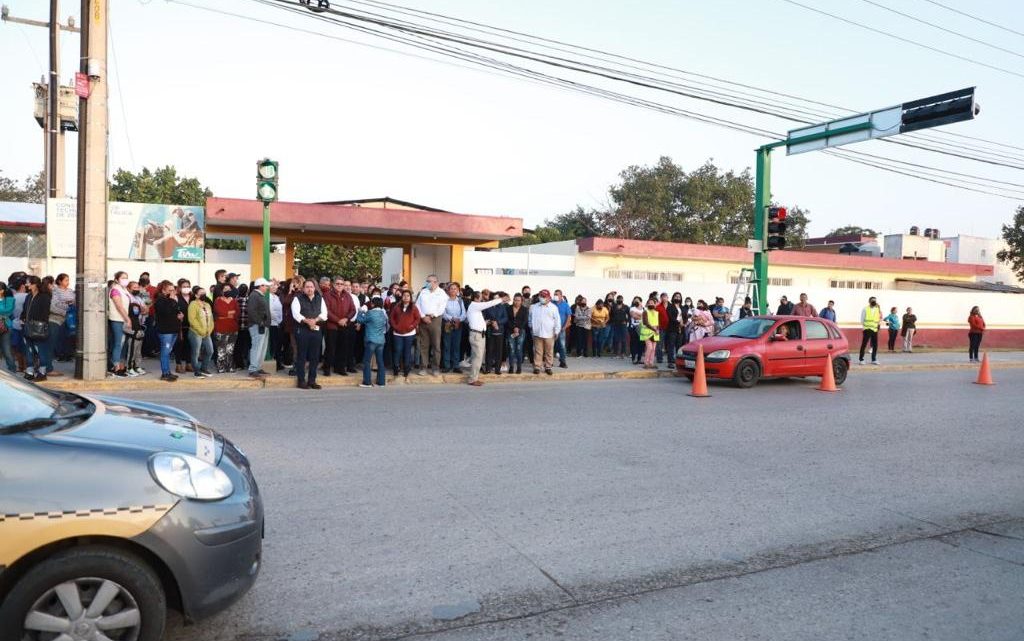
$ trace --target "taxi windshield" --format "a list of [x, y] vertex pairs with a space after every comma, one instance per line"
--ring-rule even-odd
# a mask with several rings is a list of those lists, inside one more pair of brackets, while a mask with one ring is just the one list
[[0, 434], [52, 426], [72, 420], [85, 418], [92, 414], [94, 409], [91, 402], [74, 394], [51, 392], [20, 379], [6, 372], [0, 372], [0, 407], [4, 408], [0, 416]]
[[775, 324], [775, 320], [767, 318], [761, 318], [747, 317], [731, 324], [718, 333], [717, 336], [751, 339], [761, 337]]

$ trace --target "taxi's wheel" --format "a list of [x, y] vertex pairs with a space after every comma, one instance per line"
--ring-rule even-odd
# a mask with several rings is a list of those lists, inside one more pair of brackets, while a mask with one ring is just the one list
[[761, 376], [761, 369], [759, 364], [754, 359], [745, 359], [736, 366], [733, 379], [737, 387], [742, 388], [748, 388], [752, 387], [757, 383]]
[[843, 384], [847, 378], [849, 367], [849, 362], [844, 358], [838, 358], [833, 361], [833, 372], [836, 386], [839, 386]]
[[136, 556], [111, 548], [76, 548], [59, 553], [28, 570], [11, 591], [0, 607], [0, 639], [17, 639], [21, 641], [48, 641], [54, 639], [65, 641], [91, 641], [95, 639], [110, 639], [114, 641], [157, 641], [163, 636], [166, 614], [166, 600], [159, 578], [147, 564]]

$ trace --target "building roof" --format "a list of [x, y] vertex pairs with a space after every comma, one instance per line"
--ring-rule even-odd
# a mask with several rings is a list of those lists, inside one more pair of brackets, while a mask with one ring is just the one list
[[[522, 236], [522, 219], [510, 217], [466, 214], [429, 210], [405, 209], [390, 209], [343, 204], [280, 202], [272, 203], [270, 217], [272, 229], [346, 234], [363, 234], [371, 236], [385, 247], [390, 237], [415, 237], [427, 239], [439, 239], [477, 244]], [[257, 200], [210, 197], [206, 202], [206, 219], [209, 226], [217, 226], [256, 229], [262, 228], [263, 205]]]
[[877, 236], [868, 236], [860, 234], [843, 234], [839, 235], [821, 237], [809, 238], [805, 240], [805, 245], [842, 245], [848, 243], [860, 244], [862, 243], [877, 242]]
[[904, 282], [937, 287], [952, 287], [962, 289], [990, 292], [1024, 294], [1024, 288], [1000, 283], [993, 283], [982, 281], [970, 282], [950, 280], [932, 279], [897, 278], [896, 283]]
[[0, 201], [0, 226], [9, 227], [45, 227], [45, 206], [42, 204], [4, 201]]
[[[772, 251], [771, 259], [772, 264], [805, 267], [831, 267], [836, 269], [887, 272], [897, 272], [944, 276], [993, 276], [994, 268], [989, 265], [982, 265], [881, 258], [869, 256], [793, 251]], [[752, 254], [744, 247], [705, 245], [658, 241], [649, 241], [596, 237], [577, 239], [577, 246], [580, 253], [594, 253], [659, 258], [717, 261], [740, 263], [752, 263]]]
[[370, 203], [382, 203], [391, 204], [418, 210], [446, 213], [452, 213], [447, 210], [431, 207], [389, 197], [389, 195], [381, 198], [371, 198], [331, 201], [327, 201], [319, 204], [351, 205], [358, 206]]

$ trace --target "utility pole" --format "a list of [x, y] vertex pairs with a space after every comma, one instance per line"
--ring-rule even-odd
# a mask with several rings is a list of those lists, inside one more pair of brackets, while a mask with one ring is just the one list
[[44, 171], [46, 182], [46, 198], [63, 198], [65, 194], [65, 130], [59, 114], [60, 72], [60, 31], [80, 32], [73, 18], [69, 17], [66, 24], [59, 24], [59, 0], [50, 0], [49, 22], [11, 16], [8, 6], [4, 5], [0, 11], [0, 18], [7, 22], [47, 28], [49, 32], [49, 75], [46, 83], [47, 97], [43, 123], [44, 133]]
[[107, 369], [106, 346], [106, 237], [108, 150], [108, 113], [107, 50], [108, 0], [81, 0], [82, 37], [80, 71], [89, 76], [90, 90], [87, 98], [80, 98], [79, 106], [80, 126], [78, 153], [76, 284], [77, 305], [80, 312], [80, 325], [76, 354], [76, 378], [88, 380], [103, 380]]

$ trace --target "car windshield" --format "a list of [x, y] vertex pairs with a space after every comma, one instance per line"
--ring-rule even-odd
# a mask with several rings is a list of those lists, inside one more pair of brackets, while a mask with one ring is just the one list
[[80, 420], [92, 415], [95, 409], [92, 403], [77, 395], [64, 392], [50, 392], [5, 372], [0, 372], [0, 407], [4, 408], [0, 415], [0, 434], [10, 433], [60, 425], [73, 420]]
[[775, 320], [767, 318], [761, 318], [747, 317], [731, 324], [718, 333], [717, 336], [751, 339], [761, 337], [775, 324]]

